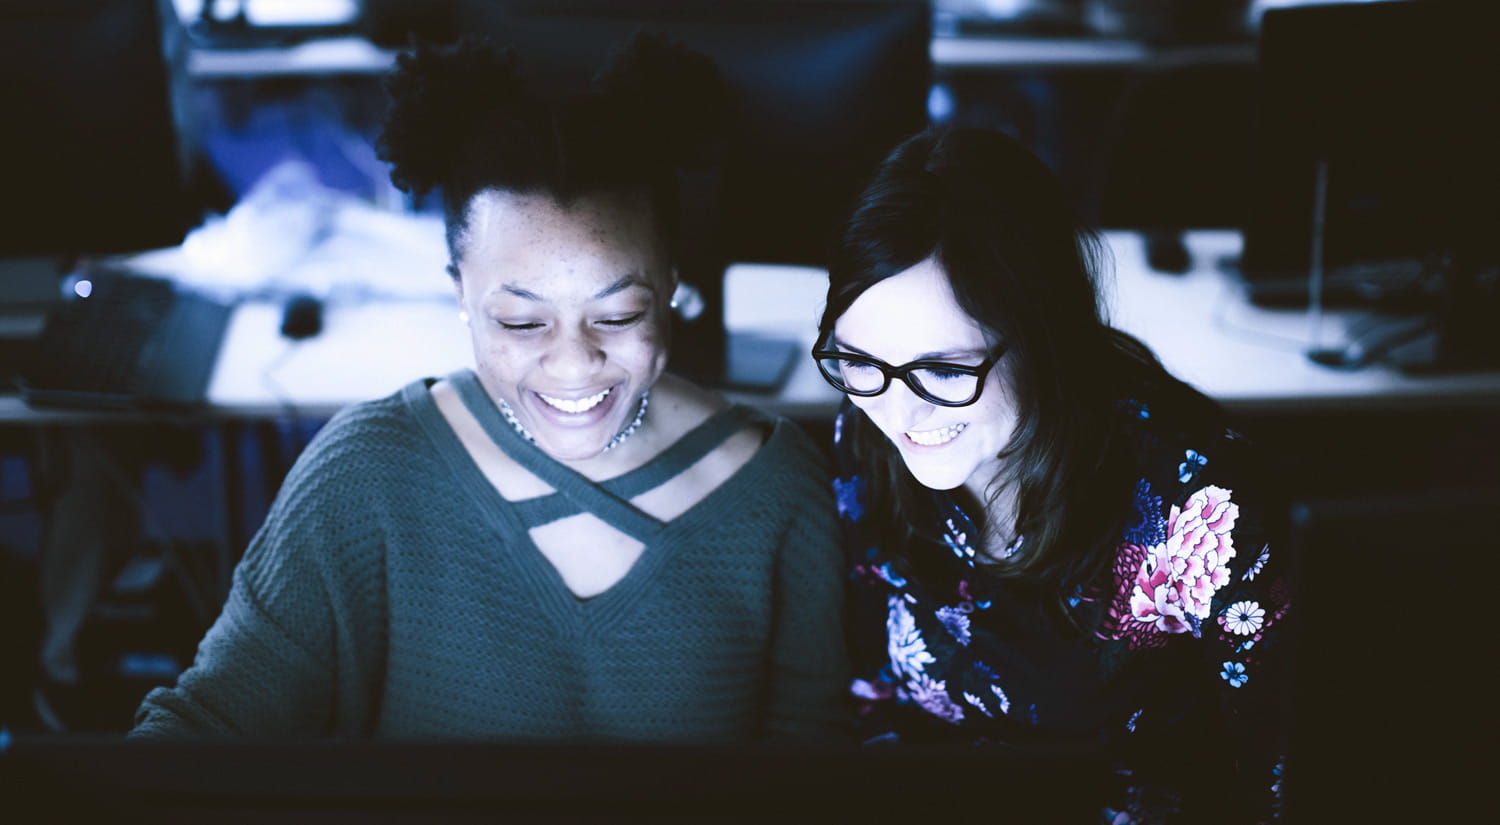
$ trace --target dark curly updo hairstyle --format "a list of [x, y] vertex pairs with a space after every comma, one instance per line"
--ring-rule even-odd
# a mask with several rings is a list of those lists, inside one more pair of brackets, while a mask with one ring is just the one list
[[419, 197], [436, 190], [441, 196], [452, 277], [457, 278], [470, 205], [475, 196], [490, 190], [548, 195], [564, 206], [580, 196], [605, 191], [641, 191], [651, 198], [658, 238], [670, 258], [677, 257], [678, 171], [712, 163], [721, 137], [725, 110], [721, 83], [714, 61], [658, 34], [639, 32], [610, 59], [585, 89], [544, 90], [529, 77], [516, 51], [480, 38], [466, 38], [448, 46], [418, 43], [398, 57], [397, 67], [386, 82], [391, 104], [376, 148], [380, 158], [391, 164], [391, 180], [399, 189]]

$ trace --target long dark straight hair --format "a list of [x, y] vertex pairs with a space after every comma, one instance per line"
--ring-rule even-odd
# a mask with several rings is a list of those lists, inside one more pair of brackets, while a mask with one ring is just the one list
[[[1216, 410], [1211, 401], [1172, 377], [1142, 343], [1106, 324], [1096, 283], [1104, 252], [1098, 236], [1082, 225], [1050, 170], [1024, 147], [1001, 132], [937, 126], [907, 139], [887, 156], [858, 201], [830, 264], [830, 286], [820, 329], [825, 336], [854, 301], [870, 287], [931, 257], [947, 276], [960, 307], [1007, 349], [997, 367], [1018, 413], [1017, 427], [1001, 455], [1003, 470], [988, 484], [986, 507], [1009, 490], [1017, 495], [1016, 530], [1025, 540], [1017, 553], [985, 565], [995, 576], [1030, 580], [1053, 591], [1060, 611], [1075, 585], [1086, 583], [1109, 565], [1117, 540], [1130, 515], [1136, 473], [1132, 445], [1120, 433], [1121, 402], [1128, 396], [1148, 392], [1154, 400]], [[932, 497], [909, 473], [897, 450], [857, 409], [844, 429], [872, 497], [869, 507], [883, 535], [901, 537], [911, 553], [925, 541], [937, 541], [924, 516]]]

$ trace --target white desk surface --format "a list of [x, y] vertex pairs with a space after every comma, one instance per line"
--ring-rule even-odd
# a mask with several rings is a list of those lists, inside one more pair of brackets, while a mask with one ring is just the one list
[[[1188, 239], [1195, 266], [1183, 275], [1156, 273], [1145, 267], [1141, 239], [1133, 233], [1113, 232], [1106, 235], [1114, 256], [1113, 278], [1106, 278], [1106, 299], [1114, 324], [1144, 340], [1175, 374], [1235, 409], [1250, 410], [1456, 404], [1500, 405], [1500, 372], [1412, 377], [1380, 365], [1352, 371], [1334, 370], [1311, 362], [1302, 354], [1312, 341], [1311, 322], [1303, 310], [1267, 310], [1246, 303], [1234, 278], [1218, 270], [1220, 258], [1239, 253], [1239, 234], [1232, 232], [1195, 232]], [[472, 364], [470, 345], [450, 299], [398, 304], [331, 305], [322, 336], [290, 348], [276, 334], [279, 306], [248, 303], [236, 313], [209, 396], [215, 404], [247, 412], [278, 409], [264, 374], [300, 409], [326, 411], [352, 401], [388, 393], [417, 377], [440, 374]], [[732, 329], [766, 331], [811, 346], [826, 287], [826, 274], [812, 269], [740, 265], [731, 270], [726, 283], [727, 325]], [[730, 393], [735, 398], [796, 416], [829, 416], [840, 398], [819, 376], [810, 358], [800, 358], [783, 390], [776, 394]], [[1322, 322], [1325, 344], [1341, 341], [1343, 316], [1331, 315]]]
[[1113, 325], [1140, 337], [1174, 374], [1230, 407], [1245, 411], [1466, 405], [1500, 407], [1500, 371], [1412, 376], [1380, 363], [1356, 370], [1337, 370], [1314, 363], [1303, 354], [1315, 343], [1328, 347], [1347, 343], [1346, 323], [1353, 317], [1347, 313], [1325, 313], [1317, 343], [1310, 314], [1304, 310], [1273, 310], [1250, 305], [1235, 277], [1222, 271], [1218, 263], [1226, 256], [1238, 256], [1242, 239], [1235, 231], [1201, 231], [1188, 234], [1188, 246], [1194, 265], [1182, 276], [1155, 272], [1144, 263], [1144, 244], [1137, 233], [1111, 232], [1106, 235], [1115, 258], [1115, 277], [1110, 302]]
[[[1312, 341], [1311, 324], [1302, 310], [1269, 310], [1247, 304], [1233, 277], [1218, 270], [1219, 258], [1238, 253], [1240, 238], [1235, 232], [1195, 232], [1188, 236], [1194, 267], [1184, 275], [1158, 274], [1145, 267], [1141, 239], [1133, 233], [1113, 232], [1106, 235], [1114, 256], [1113, 278], [1106, 278], [1106, 299], [1114, 324], [1144, 340], [1174, 373], [1234, 409], [1245, 411], [1367, 409], [1374, 407], [1500, 406], [1500, 372], [1412, 377], [1380, 365], [1353, 371], [1338, 371], [1312, 363], [1302, 354]], [[212, 414], [227, 416], [276, 416], [294, 407], [300, 414], [322, 416], [350, 403], [382, 396], [419, 377], [440, 375], [473, 364], [470, 344], [453, 302], [439, 287], [430, 298], [362, 302], [330, 300], [326, 308], [322, 335], [292, 345], [277, 334], [282, 310], [277, 302], [245, 302], [234, 313], [209, 392]], [[726, 283], [727, 326], [797, 339], [810, 348], [826, 285], [826, 274], [814, 269], [739, 265], [731, 270]], [[797, 418], [830, 417], [840, 398], [819, 376], [810, 358], [799, 358], [786, 386], [777, 394], [729, 393], [731, 397]], [[63, 420], [97, 416], [30, 410], [12, 396], [0, 398], [0, 421]], [[1341, 316], [1331, 315], [1323, 323], [1325, 344], [1338, 343], [1343, 335]]]

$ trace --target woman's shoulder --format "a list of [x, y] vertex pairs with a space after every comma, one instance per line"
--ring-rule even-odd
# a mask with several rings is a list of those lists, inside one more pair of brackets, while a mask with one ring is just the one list
[[357, 403], [342, 408], [320, 427], [299, 456], [289, 480], [310, 473], [325, 473], [335, 469], [341, 474], [368, 474], [385, 465], [408, 473], [413, 469], [412, 453], [423, 451], [425, 438], [420, 420], [422, 414], [413, 403], [414, 389], [426, 394], [426, 381], [418, 381], [384, 397]]
[[704, 457], [707, 461], [737, 470], [755, 464], [768, 464], [780, 468], [790, 465], [816, 467], [819, 474], [827, 469], [821, 452], [802, 428], [793, 421], [750, 404], [731, 401], [721, 394], [704, 388], [679, 376], [666, 374], [653, 390], [652, 407], [656, 407], [658, 394], [666, 401], [667, 411], [663, 424], [676, 434], [685, 434], [722, 415], [725, 426], [733, 429], [720, 446]]
[[1158, 488], [1176, 487], [1189, 493], [1209, 478], [1240, 478], [1250, 474], [1259, 452], [1254, 442], [1236, 427], [1232, 419], [1220, 408], [1210, 402], [1195, 404], [1172, 403], [1140, 395], [1125, 398], [1118, 405], [1118, 420], [1131, 444], [1141, 476]]
[[686, 378], [674, 373], [664, 373], [651, 389], [650, 413], [658, 418], [657, 423], [665, 432], [686, 433], [700, 425], [716, 414], [730, 406], [730, 402], [720, 393], [708, 389]]
[[418, 413], [413, 404], [414, 389], [423, 395], [434, 379], [425, 379], [409, 384], [386, 396], [352, 404], [339, 409], [318, 432], [321, 439], [335, 441], [403, 438], [420, 431]]

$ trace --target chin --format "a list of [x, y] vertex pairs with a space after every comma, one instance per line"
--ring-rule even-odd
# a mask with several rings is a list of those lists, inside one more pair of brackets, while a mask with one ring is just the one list
[[964, 485], [972, 473], [955, 468], [947, 467], [932, 467], [907, 461], [906, 466], [913, 476], [921, 485], [930, 489], [943, 491], [952, 490]]
[[550, 445], [538, 443], [538, 445], [547, 455], [556, 460], [566, 462], [582, 461], [594, 458], [604, 453], [604, 444], [600, 443], [589, 447], [576, 447], [556, 448]]
[[613, 436], [613, 430], [606, 435], [604, 429], [595, 434], [571, 433], [566, 437], [559, 438], [557, 433], [539, 434], [534, 432], [537, 446], [554, 459], [565, 461], [577, 461], [593, 458], [603, 453], [606, 446]]

